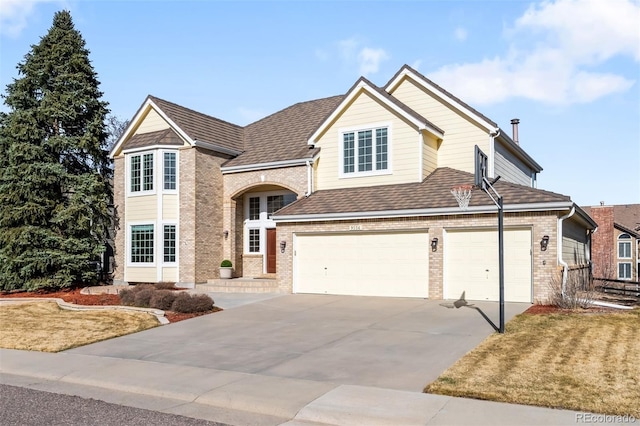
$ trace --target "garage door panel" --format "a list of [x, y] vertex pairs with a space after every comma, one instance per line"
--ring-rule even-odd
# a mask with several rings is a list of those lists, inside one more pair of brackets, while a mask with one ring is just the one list
[[[476, 230], [450, 231], [446, 232], [445, 249], [445, 298], [457, 298], [464, 290], [467, 300], [499, 300], [499, 292], [498, 229], [491, 230]], [[526, 227], [521, 229], [506, 229], [504, 233], [505, 289], [505, 301], [531, 302], [531, 273], [532, 269], [531, 244], [531, 229]]]
[[429, 238], [426, 232], [415, 233], [398, 233], [302, 235], [296, 237], [294, 283], [296, 292], [309, 293], [409, 297], [428, 297], [428, 268]]

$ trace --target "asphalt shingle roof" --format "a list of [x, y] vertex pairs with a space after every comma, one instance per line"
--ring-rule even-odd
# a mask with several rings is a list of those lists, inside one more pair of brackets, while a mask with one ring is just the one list
[[183, 131], [188, 135], [191, 139], [214, 144], [238, 151], [243, 151], [243, 141], [242, 139], [243, 131], [242, 127], [195, 111], [150, 95], [149, 98]]
[[271, 162], [310, 158], [317, 153], [318, 149], [311, 149], [307, 142], [309, 137], [340, 103], [344, 98], [344, 94], [327, 98], [298, 103], [248, 125], [244, 129], [244, 153], [224, 164], [224, 167], [229, 167]]
[[[472, 185], [475, 177], [470, 173], [444, 167], [437, 169], [420, 183], [410, 183], [369, 187], [347, 188], [317, 191], [308, 197], [299, 200], [278, 211], [275, 216], [304, 215], [409, 210], [418, 209], [459, 208], [458, 204], [451, 192], [451, 187], [459, 185]], [[499, 180], [494, 186], [503, 198], [504, 205], [564, 202], [571, 203], [570, 197], [564, 195]], [[494, 206], [493, 202], [480, 188], [473, 188], [469, 206]]]
[[166, 129], [164, 130], [134, 135], [123, 145], [123, 149], [131, 149], [153, 145], [169, 145], [182, 146], [184, 143], [182, 139], [173, 129]]

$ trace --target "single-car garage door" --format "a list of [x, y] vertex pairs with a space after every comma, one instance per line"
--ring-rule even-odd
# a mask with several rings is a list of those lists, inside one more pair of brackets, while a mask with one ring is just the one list
[[[447, 230], [445, 237], [445, 258], [444, 285], [445, 299], [458, 299], [464, 290], [467, 300], [488, 300], [495, 301], [499, 300], [499, 272], [498, 249], [498, 234], [497, 229], [483, 230]], [[515, 302], [531, 302], [532, 282], [531, 229], [526, 227], [521, 229], [505, 229], [504, 234], [505, 294], [505, 300]]]
[[427, 232], [402, 232], [398, 233], [366, 233], [297, 235], [295, 239], [294, 264], [294, 293], [309, 293], [400, 297], [428, 297], [429, 239]]

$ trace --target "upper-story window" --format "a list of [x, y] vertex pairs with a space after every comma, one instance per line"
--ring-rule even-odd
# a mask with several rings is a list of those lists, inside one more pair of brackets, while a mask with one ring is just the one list
[[[129, 156], [129, 194], [143, 195], [155, 192], [156, 185], [164, 191], [171, 192], [177, 190], [178, 170], [177, 151], [165, 151], [161, 150], [156, 153], [156, 151], [131, 154]], [[156, 170], [160, 170], [160, 174], [156, 173]]]
[[631, 236], [625, 233], [618, 236], [618, 258], [631, 259]]
[[389, 170], [388, 151], [388, 127], [378, 127], [378, 128], [368, 129], [342, 133], [342, 171], [343, 175], [354, 175], [372, 173]]
[[164, 190], [176, 190], [176, 169], [177, 171], [176, 162], [176, 152], [165, 152], [163, 157], [164, 161]]
[[132, 155], [130, 158], [130, 192], [153, 191], [153, 155], [151, 152], [146, 154], [142, 154]]

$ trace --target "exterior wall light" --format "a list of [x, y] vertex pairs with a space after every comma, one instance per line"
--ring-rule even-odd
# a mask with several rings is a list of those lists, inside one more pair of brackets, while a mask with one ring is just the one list
[[549, 241], [549, 237], [548, 235], [544, 235], [540, 242], [540, 247], [541, 251], [546, 251], [548, 246]]
[[438, 238], [433, 238], [431, 241], [431, 248], [433, 252], [437, 251], [438, 243]]
[[286, 244], [286, 240], [285, 242], [284, 240], [280, 242], [280, 252], [283, 253], [285, 252]]
[[227, 239], [229, 235], [229, 231], [227, 230], [226, 229], [223, 233], [225, 239]]

